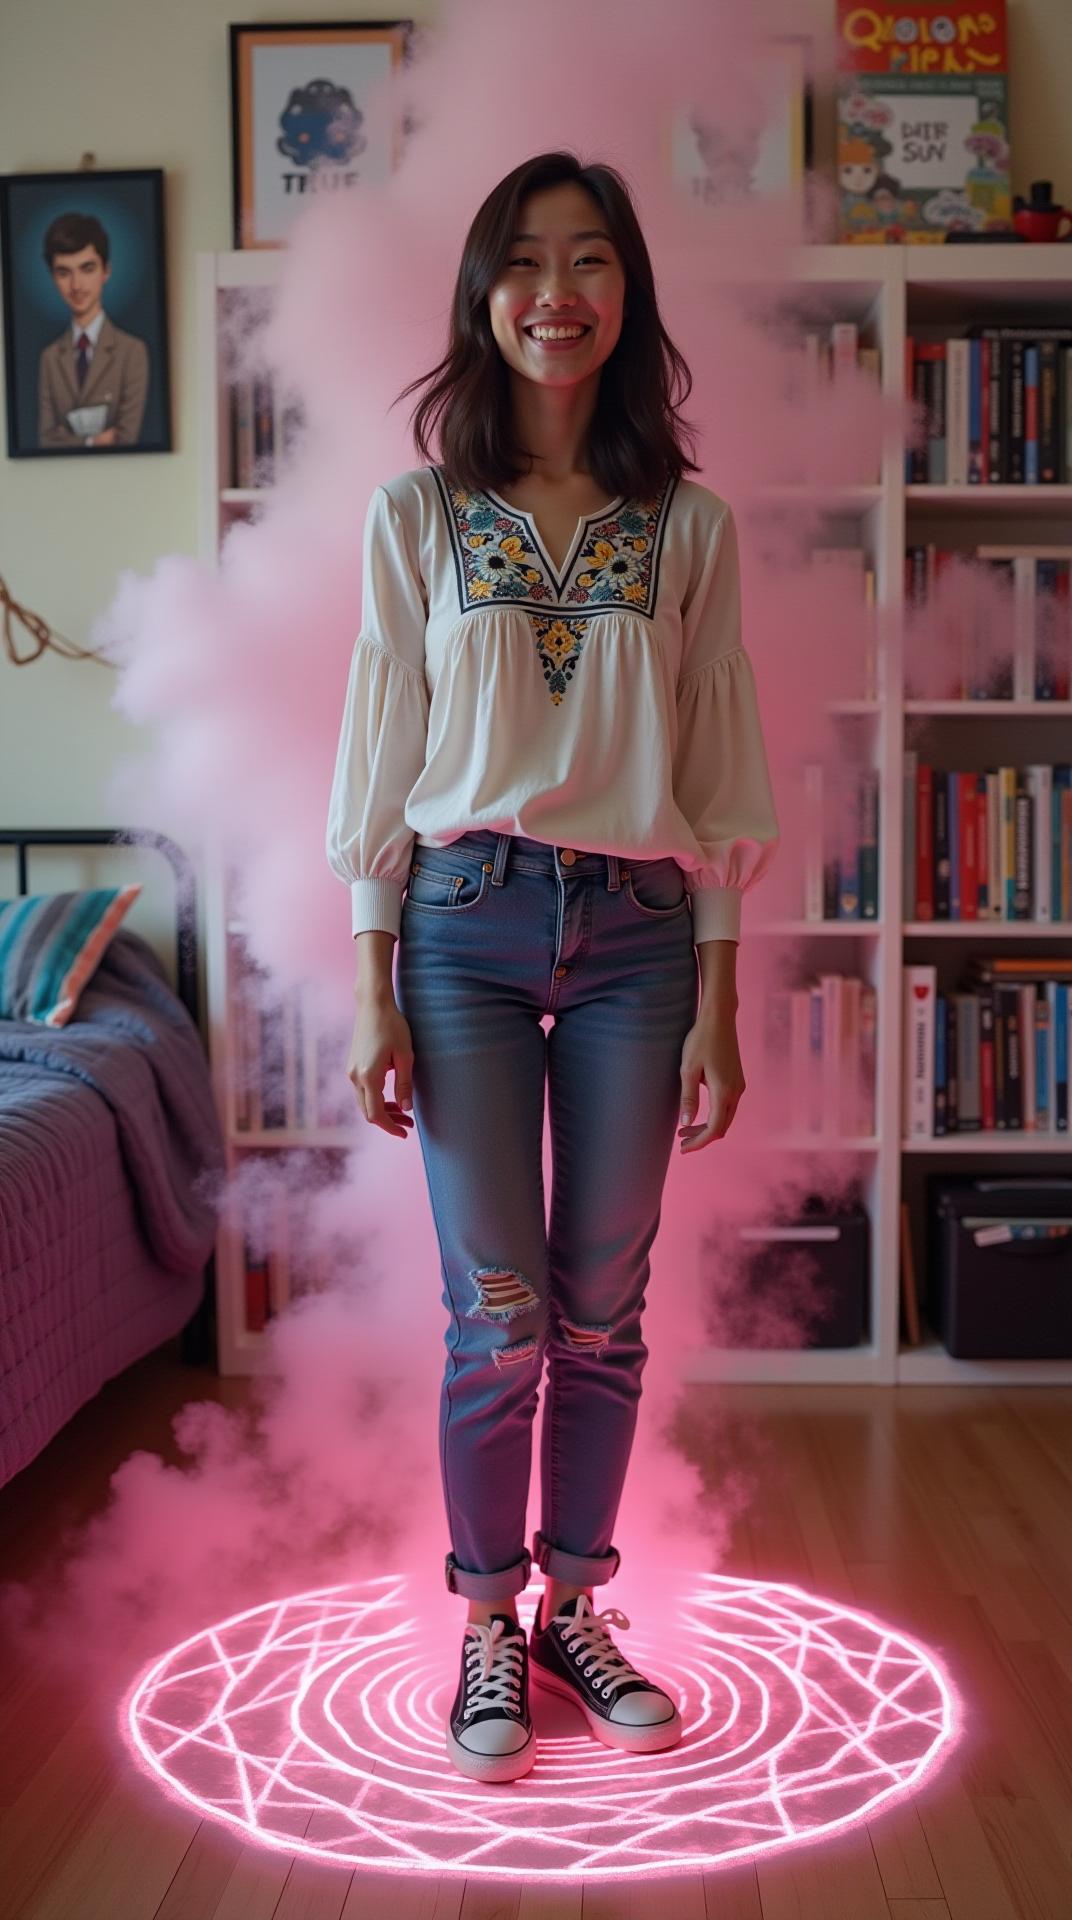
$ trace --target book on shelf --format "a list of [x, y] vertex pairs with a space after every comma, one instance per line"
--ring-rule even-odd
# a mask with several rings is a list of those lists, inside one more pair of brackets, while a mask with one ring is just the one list
[[855, 0], [837, 0], [837, 161], [839, 186], [838, 240], [857, 244], [942, 243], [950, 231], [1014, 233], [1007, 121], [1008, 49], [1004, 0], [980, 9], [965, 0], [900, 0], [891, 15], [860, 7]]
[[875, 569], [868, 554], [860, 547], [833, 547], [811, 546], [809, 558], [812, 572], [823, 576], [822, 585], [829, 581], [834, 591], [834, 607], [852, 607], [851, 660], [862, 664], [861, 681], [849, 697], [877, 701], [884, 697], [884, 658], [879, 645]]
[[805, 837], [803, 917], [809, 921], [875, 921], [878, 915], [879, 881], [878, 860], [880, 799], [878, 769], [833, 761], [804, 763], [802, 774]]
[[971, 325], [962, 334], [935, 341], [908, 335], [905, 342], [905, 390], [920, 408], [924, 432], [905, 452], [905, 483], [966, 486], [999, 484], [1044, 485], [1072, 482], [1072, 325], [1035, 322]]
[[260, 1063], [261, 1049], [261, 1020], [258, 999], [267, 975], [244, 955], [240, 958], [237, 943], [231, 942], [230, 977], [228, 999], [228, 1025], [232, 1111], [234, 1131], [259, 1131], [263, 1124], [262, 1080]]
[[259, 1008], [260, 1045], [258, 1078], [262, 1105], [262, 1127], [265, 1131], [286, 1129], [287, 1119], [283, 1082], [284, 1054], [282, 1036], [287, 999], [283, 998]]
[[845, 319], [829, 322], [825, 328], [803, 325], [797, 336], [798, 343], [796, 369], [810, 397], [860, 370], [868, 374], [878, 383], [881, 367], [880, 351], [877, 345], [861, 342], [859, 322]]
[[908, 1346], [918, 1346], [921, 1341], [921, 1331], [916, 1267], [911, 1240], [911, 1222], [908, 1202], [902, 1199], [900, 1206], [900, 1273], [902, 1317], [901, 1328], [903, 1343]]
[[1069, 1065], [1072, 956], [1012, 957], [986, 955], [969, 962], [959, 989], [942, 988], [934, 964], [904, 966], [903, 1114], [906, 1139], [933, 1139], [955, 1133], [997, 1132], [1067, 1135], [1069, 1128]]
[[904, 917], [907, 921], [1026, 922], [1042, 926], [1072, 921], [1072, 763], [1005, 765], [979, 770], [941, 769], [921, 759], [916, 748], [904, 749]]
[[289, 1129], [301, 1129], [305, 1124], [304, 1099], [305, 1084], [304, 1075], [299, 1072], [302, 1019], [302, 996], [296, 988], [282, 998], [280, 1014], [282, 1058], [283, 1125]]
[[784, 1093], [784, 1111], [789, 1131], [824, 1139], [874, 1134], [876, 1126], [875, 1092], [876, 1088], [877, 996], [871, 982], [832, 970], [798, 986], [770, 990], [764, 1004], [764, 1043], [768, 1070]]
[[282, 1182], [271, 1195], [258, 1197], [257, 1235], [247, 1230], [242, 1239], [244, 1322], [247, 1332], [260, 1332], [295, 1300], [325, 1290], [329, 1283], [330, 1267], [327, 1248], [314, 1243], [307, 1227], [307, 1197]]
[[272, 1234], [268, 1252], [269, 1302], [270, 1313], [275, 1316], [283, 1312], [292, 1296], [289, 1195], [284, 1191], [276, 1192], [272, 1209]]
[[268, 1269], [267, 1258], [263, 1255], [255, 1255], [247, 1240], [243, 1245], [244, 1276], [245, 1324], [248, 1331], [263, 1331], [270, 1316]]
[[1011, 583], [1013, 603], [1010, 697], [1017, 700], [1068, 700], [1072, 689], [1072, 598], [1069, 593], [1072, 546], [1038, 546], [983, 544], [975, 549], [979, 563], [1000, 568]]

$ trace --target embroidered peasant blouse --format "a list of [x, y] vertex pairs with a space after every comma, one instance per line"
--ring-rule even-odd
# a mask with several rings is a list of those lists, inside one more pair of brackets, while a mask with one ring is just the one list
[[449, 488], [439, 465], [412, 469], [374, 488], [364, 525], [361, 627], [351, 657], [327, 826], [328, 863], [351, 888], [353, 934], [378, 927], [397, 936], [415, 835], [442, 847], [472, 828], [517, 833], [556, 845], [638, 859], [673, 855], [691, 898], [694, 941], [740, 938], [742, 895], [772, 863], [779, 837], [751, 662], [742, 644], [738, 544], [732, 508], [702, 484], [673, 477], [652, 497], [620, 498], [579, 521], [560, 570], [544, 546], [533, 517], [492, 493]]

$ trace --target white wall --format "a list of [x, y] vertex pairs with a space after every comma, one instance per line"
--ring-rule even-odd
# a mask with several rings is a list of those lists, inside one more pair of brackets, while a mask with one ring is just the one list
[[[174, 452], [96, 463], [75, 458], [11, 461], [0, 451], [0, 570], [13, 596], [72, 641], [84, 643], [92, 617], [109, 603], [119, 572], [148, 573], [163, 552], [197, 552], [197, 390], [194, 259], [197, 251], [231, 246], [228, 24], [232, 19], [392, 18], [392, 8], [353, 0], [288, 0], [268, 12], [218, 0], [25, 0], [5, 13], [0, 81], [0, 172], [72, 169], [89, 149], [101, 167], [161, 166], [165, 171]], [[46, 656], [18, 670], [0, 653], [0, 825], [110, 825], [102, 802], [109, 768], [145, 743], [109, 705], [115, 675], [104, 666]], [[1072, 29], [1068, 0], [1010, 0], [1012, 184], [1021, 193], [1033, 177], [1052, 178], [1056, 197], [1072, 204], [1072, 125], [1066, 90]], [[834, 0], [799, 0], [799, 24], [829, 30]], [[833, 142], [829, 102], [819, 100], [816, 131], [817, 158], [829, 163]], [[398, 15], [436, 18], [440, 9], [407, 3]], [[74, 884], [79, 876], [34, 878], [34, 886]], [[9, 891], [10, 869], [0, 858], [0, 896]]]
[[[107, 460], [7, 458], [4, 422], [0, 458], [0, 571], [12, 596], [72, 642], [86, 644], [90, 622], [110, 601], [120, 572], [150, 573], [160, 554], [198, 552], [198, 420], [195, 256], [232, 245], [228, 23], [257, 18], [260, 10], [220, 0], [37, 0], [4, 9], [0, 71], [0, 172], [75, 169], [88, 149], [102, 168], [159, 166], [164, 169], [173, 452]], [[0, 651], [0, 826], [114, 826], [103, 799], [113, 764], [146, 751], [144, 736], [109, 705], [117, 676], [105, 665], [47, 654], [18, 669]], [[86, 867], [51, 859], [30, 862], [31, 889], [142, 879], [147, 891], [128, 922], [155, 943], [170, 922], [170, 883], [154, 857], [124, 854], [121, 869], [105, 857]], [[350, 0], [287, 0], [275, 17], [317, 20], [390, 17], [391, 9]], [[14, 891], [14, 867], [0, 849], [0, 898]], [[25, 655], [32, 643], [17, 631], [17, 651]], [[405, 6], [398, 13], [419, 18], [420, 8]]]

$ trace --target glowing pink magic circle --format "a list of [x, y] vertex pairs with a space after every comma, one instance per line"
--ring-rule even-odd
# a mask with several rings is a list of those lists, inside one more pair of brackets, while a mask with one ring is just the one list
[[[672, 1664], [634, 1628], [628, 1655], [677, 1698], [686, 1725], [681, 1744], [665, 1753], [639, 1757], [602, 1747], [567, 1704], [578, 1731], [562, 1737], [542, 1735], [535, 1696], [539, 1753], [533, 1770], [517, 1783], [493, 1786], [469, 1782], [452, 1769], [444, 1749], [444, 1722], [455, 1686], [460, 1630], [431, 1649], [429, 1632], [406, 1609], [406, 1578], [392, 1576], [305, 1593], [252, 1608], [192, 1636], [153, 1663], [128, 1692], [120, 1716], [132, 1753], [176, 1795], [264, 1845], [350, 1866], [471, 1875], [596, 1878], [696, 1869], [836, 1835], [917, 1787], [956, 1733], [960, 1718], [953, 1688], [931, 1655], [883, 1622], [787, 1584], [694, 1574], [669, 1623]], [[518, 1601], [527, 1627], [540, 1591], [534, 1584]]]

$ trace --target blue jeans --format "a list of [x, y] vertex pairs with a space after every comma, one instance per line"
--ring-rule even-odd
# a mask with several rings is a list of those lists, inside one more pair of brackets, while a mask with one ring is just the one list
[[[611, 1541], [633, 1440], [647, 1350], [640, 1333], [649, 1261], [679, 1119], [681, 1047], [697, 1012], [699, 986], [690, 907], [680, 867], [672, 857], [641, 861], [564, 849], [523, 836], [478, 829], [439, 849], [415, 840], [397, 953], [396, 995], [414, 1044], [413, 1110], [439, 1244], [449, 1327], [439, 1414], [440, 1462], [451, 1548], [445, 1559], [447, 1589], [479, 1600], [515, 1594], [527, 1585], [532, 1563], [566, 1583], [585, 1587], [611, 1578], [621, 1559]], [[546, 1354], [548, 1375], [541, 1458], [541, 1523], [530, 1554], [524, 1543], [535, 1409]], [[543, 1147], [545, 1077], [548, 1085], [553, 1168], [550, 1222], [545, 1221]]]

